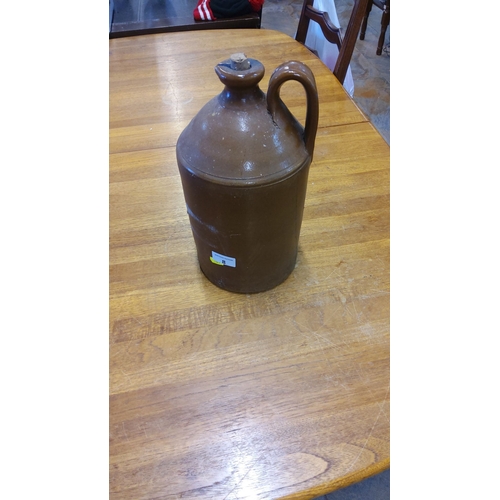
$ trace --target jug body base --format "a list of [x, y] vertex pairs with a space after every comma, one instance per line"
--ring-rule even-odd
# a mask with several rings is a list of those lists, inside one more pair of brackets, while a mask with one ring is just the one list
[[298, 250], [298, 244], [303, 214], [310, 161], [306, 163], [288, 177], [272, 184], [263, 186], [230, 186], [213, 183], [196, 176], [187, 169], [181, 168], [181, 175], [191, 227], [197, 250], [199, 265], [206, 278], [220, 288], [236, 293], [257, 293], [271, 289], [284, 282], [295, 268]]

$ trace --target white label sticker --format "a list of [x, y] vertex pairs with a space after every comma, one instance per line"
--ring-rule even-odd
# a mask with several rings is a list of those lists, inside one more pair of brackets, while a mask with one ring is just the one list
[[236, 259], [231, 257], [226, 256], [213, 251], [212, 250], [212, 255], [210, 258], [211, 262], [218, 265], [230, 266], [231, 267], [236, 267]]

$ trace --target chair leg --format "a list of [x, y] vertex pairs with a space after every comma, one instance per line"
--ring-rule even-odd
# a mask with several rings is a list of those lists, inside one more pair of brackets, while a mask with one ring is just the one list
[[367, 26], [368, 18], [371, 11], [372, 5], [372, 0], [369, 0], [360, 30], [360, 40], [364, 40]]
[[382, 54], [382, 49], [384, 44], [386, 31], [390, 21], [390, 13], [384, 10], [382, 14], [381, 25], [381, 31], [376, 52], [377, 56]]

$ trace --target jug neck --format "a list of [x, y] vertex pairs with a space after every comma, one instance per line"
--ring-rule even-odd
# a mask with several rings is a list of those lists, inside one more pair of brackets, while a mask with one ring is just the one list
[[235, 63], [235, 59], [239, 59], [240, 56], [245, 57], [240, 54], [233, 54], [230, 59], [225, 60], [215, 66], [215, 72], [222, 83], [228, 88], [232, 90], [237, 90], [250, 89], [257, 86], [262, 79], [265, 71], [264, 66], [258, 61], [254, 59], [245, 58], [243, 62], [240, 61]]
[[263, 64], [256, 60], [247, 58], [244, 54], [239, 53], [231, 55], [231, 58], [219, 63], [215, 68], [216, 73], [220, 80], [224, 85], [224, 89], [219, 96], [219, 101], [222, 106], [235, 105], [250, 105], [260, 103], [265, 99], [265, 95], [258, 86], [264, 75], [265, 70]]

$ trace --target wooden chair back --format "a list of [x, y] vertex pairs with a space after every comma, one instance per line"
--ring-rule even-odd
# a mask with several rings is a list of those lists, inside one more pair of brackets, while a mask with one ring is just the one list
[[339, 49], [339, 55], [334, 68], [333, 73], [343, 85], [350, 62], [360, 29], [367, 7], [369, 0], [354, 0], [354, 6], [345, 32], [345, 36], [342, 36], [341, 30], [333, 24], [327, 12], [323, 12], [318, 10], [313, 7], [314, 0], [304, 0], [303, 6], [295, 39], [299, 42], [305, 45], [306, 36], [309, 26], [311, 20], [318, 23], [326, 40], [337, 45]]

